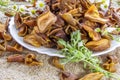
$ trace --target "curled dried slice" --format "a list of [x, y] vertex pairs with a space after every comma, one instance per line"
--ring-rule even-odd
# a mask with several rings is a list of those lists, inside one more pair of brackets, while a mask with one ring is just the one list
[[50, 12], [47, 12], [41, 15], [37, 18], [37, 25], [40, 32], [41, 33], [45, 33], [54, 23], [55, 25], [55, 23], [57, 20], [57, 18], [53, 13], [49, 11]]
[[1, 40], [0, 41], [0, 51], [6, 51], [6, 49], [7, 41], [3, 39]]
[[79, 13], [79, 8], [75, 8], [77, 9], [70, 10], [68, 13], [72, 14], [74, 17], [74, 15]]
[[0, 21], [0, 33], [5, 31], [5, 24], [2, 24]]
[[58, 31], [62, 30], [61, 26], [60, 28], [58, 28], [54, 29], [49, 32], [48, 36], [56, 34]]
[[104, 75], [101, 73], [97, 72], [95, 73], [91, 73], [87, 75], [80, 79], [78, 80], [101, 80], [101, 79]]
[[57, 41], [60, 37], [61, 38], [65, 40], [67, 40], [68, 39], [66, 34], [62, 28], [61, 27], [59, 28], [53, 29], [49, 34], [48, 32], [48, 36], [51, 35], [49, 36], [54, 36]]
[[90, 31], [89, 34], [90, 38], [92, 38], [92, 40], [100, 40], [101, 38], [100, 34], [94, 31]]
[[103, 65], [104, 69], [105, 69], [110, 72], [116, 72], [116, 65], [118, 62], [118, 61], [117, 57], [113, 55], [112, 57], [112, 55], [107, 57], [108, 58], [107, 63], [106, 61]]
[[101, 18], [99, 13], [98, 10], [95, 5], [92, 5], [85, 14], [85, 18], [87, 18], [92, 21], [97, 22], [103, 24], [107, 23], [109, 21], [106, 19]]
[[6, 48], [7, 51], [16, 52], [22, 52], [23, 51], [23, 47], [20, 45], [16, 43], [15, 45], [11, 46], [12, 45], [7, 45]]
[[58, 40], [60, 38], [66, 40], [68, 39], [66, 33], [62, 30], [58, 31], [55, 35], [57, 38], [58, 36]]
[[0, 51], [5, 51], [6, 49], [4, 45], [0, 44]]
[[92, 40], [100, 40], [101, 38], [100, 34], [94, 31], [92, 28], [85, 25], [81, 26], [88, 32], [89, 36]]
[[96, 51], [102, 51], [108, 49], [110, 46], [110, 41], [107, 39], [100, 39], [102, 40], [94, 41], [90, 41], [84, 45], [91, 50]]
[[90, 7], [92, 3], [88, 0], [80, 0], [81, 5], [86, 9], [90, 9], [88, 8]]
[[115, 65], [117, 64], [113, 63], [110, 63], [109, 61], [103, 64], [104, 69], [110, 72], [116, 72], [116, 66]]
[[77, 0], [60, 0], [60, 9], [62, 10], [66, 10], [67, 11], [71, 10], [75, 8], [77, 3]]
[[15, 55], [11, 55], [7, 57], [7, 61], [10, 62], [24, 62], [24, 56], [19, 54], [13, 54]]
[[8, 41], [12, 40], [12, 38], [10, 34], [5, 32], [3, 34], [4, 39]]
[[97, 23], [89, 20], [85, 20], [84, 23], [85, 25], [91, 27], [93, 29], [94, 29], [99, 26]]
[[0, 21], [0, 39], [4, 39], [5, 40], [10, 41], [12, 38], [8, 32], [6, 31], [8, 31], [7, 28], [9, 24], [9, 18], [7, 19], [5, 24], [2, 24]]
[[77, 22], [73, 17], [72, 14], [68, 13], [65, 13], [61, 15], [64, 20], [68, 23], [73, 26], [76, 26]]
[[27, 34], [28, 28], [26, 24], [22, 24], [20, 28], [19, 27], [18, 35], [23, 37], [24, 36]]
[[118, 63], [118, 59], [117, 56], [113, 55], [111, 55], [107, 57], [109, 61], [114, 63], [117, 64]]
[[25, 42], [30, 44], [36, 47], [40, 47], [41, 45], [39, 42], [39, 40], [38, 42], [34, 34], [29, 34], [25, 36], [24, 39]]
[[59, 69], [64, 70], [64, 65], [60, 64], [59, 59], [58, 57], [53, 57], [52, 60], [52, 65], [58, 68]]
[[15, 17], [14, 21], [17, 29], [18, 28], [19, 28], [22, 23], [22, 19], [21, 18], [20, 13], [16, 13], [14, 19]]
[[92, 28], [88, 26], [83, 24], [82, 26], [84, 30], [87, 30], [85, 31], [89, 32], [94, 30]]
[[39, 66], [37, 65], [41, 66], [44, 64], [36, 59], [36, 55], [31, 53], [30, 53], [26, 55], [25, 60], [25, 64], [31, 66]]
[[30, 27], [32, 27], [37, 26], [36, 21], [36, 19], [28, 19], [30, 20], [25, 20], [23, 23]]
[[61, 27], [65, 25], [64, 21], [60, 15], [57, 15], [57, 20], [55, 24], [54, 25], [58, 27]]
[[67, 72], [61, 72], [60, 75], [60, 80], [78, 80], [78, 77], [74, 74]]
[[51, 42], [49, 38], [44, 34], [35, 34], [36, 39], [40, 44], [45, 46], [47, 47], [51, 46], [48, 44]]
[[[115, 26], [116, 25], [120, 26], [120, 15], [119, 14], [120, 12], [119, 12], [113, 8], [110, 8], [107, 13], [107, 15], [109, 19], [109, 23], [107, 23], [111, 26]], [[118, 10], [119, 10], [119, 9], [118, 8]]]

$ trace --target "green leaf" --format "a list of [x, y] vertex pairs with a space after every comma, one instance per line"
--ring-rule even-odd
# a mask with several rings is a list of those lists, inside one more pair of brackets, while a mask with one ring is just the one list
[[89, 68], [90, 70], [95, 72], [99, 72], [103, 73], [106, 77], [112, 77], [118, 80], [120, 80], [119, 77], [116, 76], [109, 72], [105, 70], [100, 67], [100, 60], [96, 57], [92, 57], [92, 53], [87, 47], [83, 46], [85, 45], [79, 46], [79, 43], [83, 43], [83, 41], [81, 39], [81, 35], [79, 30], [76, 31], [72, 33], [71, 32], [71, 37], [70, 41], [67, 41], [67, 42], [62, 39], [58, 40], [58, 44], [63, 45], [61, 46], [65, 46], [64, 47], [59, 54], [61, 54], [65, 56], [65, 58], [61, 58], [60, 61], [62, 64], [67, 64], [69, 62], [78, 62], [82, 61], [84, 63], [84, 67], [89, 66]]
[[100, 28], [96, 28], [95, 31], [97, 32], [101, 32], [101, 29]]
[[120, 28], [116, 28], [116, 30], [120, 32]]
[[0, 5], [3, 6], [7, 6], [9, 4], [10, 0], [0, 0]]

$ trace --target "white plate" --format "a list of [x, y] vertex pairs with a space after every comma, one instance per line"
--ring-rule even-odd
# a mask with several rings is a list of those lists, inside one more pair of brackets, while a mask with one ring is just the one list
[[26, 43], [23, 41], [23, 37], [18, 36], [18, 31], [15, 26], [14, 21], [14, 17], [12, 17], [9, 23], [9, 28], [8, 26], [9, 30], [9, 31], [14, 40], [21, 45], [26, 48], [32, 51], [35, 51], [41, 54], [46, 54], [50, 56], [52, 56], [65, 57], [63, 56], [55, 53], [58, 51], [55, 49], [42, 47], [38, 48], [30, 45]]
[[[52, 56], [65, 57], [56, 53], [58, 50], [54, 49], [48, 48], [43, 47], [37, 48], [28, 44], [23, 41], [23, 37], [18, 36], [18, 31], [15, 26], [14, 21], [14, 17], [12, 17], [9, 23], [9, 31], [13, 38], [14, 40], [15, 38], [15, 41], [19, 43], [21, 45], [29, 50], [38, 52], [40, 54], [45, 54], [51, 56]], [[111, 47], [108, 49], [104, 51], [98, 52], [94, 52], [92, 56], [97, 56], [107, 54], [107, 53], [112, 51], [118, 47], [120, 46], [120, 42], [118, 42], [114, 40], [112, 41], [111, 42]], [[115, 35], [114, 37], [116, 37]]]

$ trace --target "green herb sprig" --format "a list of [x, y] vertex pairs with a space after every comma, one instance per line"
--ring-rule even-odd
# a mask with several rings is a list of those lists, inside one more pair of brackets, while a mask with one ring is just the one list
[[0, 6], [7, 6], [9, 4], [10, 0], [0, 0]]
[[78, 62], [82, 61], [83, 62], [85, 67], [88, 66], [90, 66], [90, 70], [97, 72], [99, 72], [103, 73], [106, 77], [110, 78], [111, 77], [117, 79], [115, 80], [120, 80], [120, 78], [117, 77], [119, 76], [113, 75], [113, 73], [107, 71], [100, 67], [100, 61], [97, 57], [93, 57], [92, 54], [92, 53], [89, 49], [85, 47], [83, 41], [81, 39], [81, 35], [79, 30], [76, 31], [71, 34], [71, 38], [69, 42], [67, 42], [62, 39], [58, 40], [58, 44], [63, 45], [61, 46], [65, 46], [64, 47], [59, 53], [65, 56], [65, 58], [61, 58], [60, 61], [62, 64], [65, 64], [69, 62]]

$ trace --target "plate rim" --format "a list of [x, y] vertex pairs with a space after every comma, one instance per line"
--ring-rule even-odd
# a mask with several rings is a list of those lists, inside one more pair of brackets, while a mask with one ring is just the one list
[[[50, 54], [49, 53], [46, 53], [46, 52], [44, 53], [44, 51], [43, 50], [40, 52], [41, 51], [35, 50], [38, 49], [39, 49], [29, 44], [24, 42], [25, 45], [24, 45], [19, 42], [18, 41], [14, 36], [12, 36], [14, 34], [14, 32], [12, 32], [12, 31], [14, 28], [11, 28], [11, 27], [15, 27], [15, 24], [14, 24], [14, 17], [11, 17], [10, 22], [9, 23], [8, 29], [12, 37], [16, 42], [25, 48], [29, 50], [37, 52], [38, 54], [45, 54], [49, 56], [65, 57], [63, 55], [57, 54], [57, 52], [58, 50], [55, 49], [52, 49], [52, 48], [46, 48], [42, 46], [42, 47], [39, 48], [42, 48], [40, 49], [41, 50], [41, 49], [46, 49], [46, 50], [53, 50], [53, 52], [56, 52], [56, 53], [50, 53]], [[119, 44], [119, 45], [117, 45], [113, 47], [112, 46], [106, 50], [100, 52], [93, 52], [92, 56], [100, 56], [100, 55], [105, 55], [105, 54], [108, 54], [110, 52], [114, 50], [118, 47], [120, 46], [120, 42], [118, 42], [114, 40], [111, 41], [112, 43], [116, 42], [116, 44]], [[32, 46], [32, 48], [34, 47], [35, 49], [31, 49], [25, 46], [26, 44], [29, 45], [29, 47]], [[17, 34], [17, 29], [16, 29], [16, 34]], [[18, 37], [23, 38], [17, 35]], [[23, 41], [23, 40], [22, 40]], [[55, 51], [54, 50], [55, 50]], [[49, 52], [50, 52], [50, 51]]]

